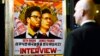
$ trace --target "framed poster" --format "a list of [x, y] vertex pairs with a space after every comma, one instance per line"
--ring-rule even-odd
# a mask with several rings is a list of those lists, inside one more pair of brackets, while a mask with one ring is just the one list
[[[24, 55], [29, 56], [63, 56], [64, 50], [65, 35], [66, 29], [66, 1], [64, 0], [58, 0], [60, 1], [56, 0], [10, 0], [7, 2], [6, 0], [6, 6], [10, 6], [7, 8], [9, 9], [5, 11], [10, 13], [6, 13], [7, 18], [6, 19], [6, 40], [8, 36], [9, 55], [18, 56]], [[11, 30], [8, 30], [9, 29]]]

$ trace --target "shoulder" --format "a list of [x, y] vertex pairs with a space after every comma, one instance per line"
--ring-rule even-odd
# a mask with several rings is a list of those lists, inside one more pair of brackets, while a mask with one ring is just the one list
[[49, 32], [49, 38], [54, 39], [63, 39], [60, 37], [56, 36]]
[[83, 36], [85, 32], [86, 29], [82, 27], [78, 27], [80, 28], [77, 28], [73, 30], [70, 32], [68, 32], [67, 37], [67, 38], [80, 40]]
[[91, 36], [91, 37], [98, 34], [99, 35], [98, 33], [100, 33], [100, 26], [98, 24], [94, 23], [88, 23], [84, 25], [83, 26], [73, 30], [69, 33], [68, 32], [68, 37], [71, 37], [79, 39], [82, 38], [82, 39], [86, 37]]
[[21, 39], [26, 38], [26, 32], [22, 34], [15, 37], [13, 38], [17, 39]]

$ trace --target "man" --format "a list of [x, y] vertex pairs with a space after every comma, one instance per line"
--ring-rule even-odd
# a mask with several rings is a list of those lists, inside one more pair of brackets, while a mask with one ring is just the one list
[[67, 38], [65, 46], [64, 56], [100, 56], [100, 44], [99, 46], [100, 42], [100, 27], [96, 22], [94, 19], [95, 11], [95, 5], [93, 1], [91, 0], [82, 0], [78, 1], [75, 7], [75, 14], [74, 15], [75, 19], [75, 23], [81, 26], [81, 27], [78, 28], [74, 30], [67, 35]]
[[53, 24], [52, 15], [49, 9], [46, 8], [42, 10], [42, 15], [41, 22], [41, 26], [39, 31], [37, 35], [37, 39], [60, 39], [60, 38], [54, 35], [49, 32], [50, 26], [54, 25]]
[[39, 7], [35, 6], [33, 7], [31, 7], [26, 10], [25, 15], [25, 19], [27, 27], [27, 29], [25, 33], [15, 37], [16, 38], [35, 38], [35, 35], [38, 30], [39, 30], [41, 17], [41, 12]]

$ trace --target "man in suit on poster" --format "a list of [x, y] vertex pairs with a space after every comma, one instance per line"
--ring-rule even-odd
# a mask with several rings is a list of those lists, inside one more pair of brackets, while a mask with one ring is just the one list
[[76, 5], [75, 8], [75, 14], [74, 12], [75, 22], [76, 24], [80, 25], [80, 27], [70, 32], [67, 36], [66, 42], [65, 43], [65, 47], [64, 56], [100, 56], [100, 44], [99, 46], [100, 42], [100, 27], [96, 22], [94, 19], [95, 12], [96, 8], [95, 10], [95, 5], [93, 1], [91, 0], [79, 0]]
[[35, 38], [36, 34], [40, 27], [41, 15], [41, 11], [40, 7], [36, 6], [32, 6], [34, 7], [30, 7], [26, 10], [25, 15], [26, 27], [27, 29], [25, 33], [15, 37], [16, 38], [21, 38], [19, 39], [24, 38]]
[[50, 30], [50, 28], [53, 24], [54, 23], [53, 20], [51, 11], [47, 8], [44, 8], [42, 11], [41, 23], [40, 30], [39, 30], [37, 35], [37, 39], [61, 39], [61, 38], [54, 35], [50, 33], [49, 28]]

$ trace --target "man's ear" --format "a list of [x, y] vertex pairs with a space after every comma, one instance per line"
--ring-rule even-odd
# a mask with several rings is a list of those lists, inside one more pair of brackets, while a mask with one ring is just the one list
[[82, 12], [82, 16], [84, 16], [86, 13], [86, 11], [84, 10], [80, 11]]
[[27, 23], [30, 22], [30, 18], [28, 16], [27, 21]]

